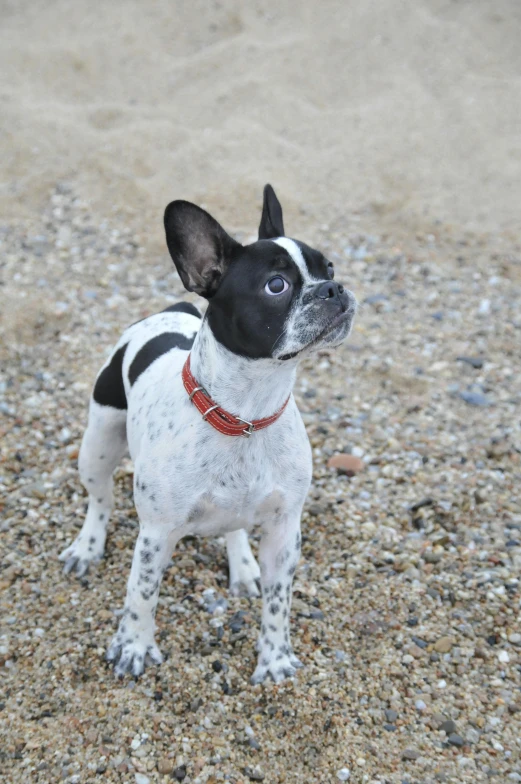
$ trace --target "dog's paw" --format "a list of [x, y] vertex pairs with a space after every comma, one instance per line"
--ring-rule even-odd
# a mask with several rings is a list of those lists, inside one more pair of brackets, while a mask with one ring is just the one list
[[65, 562], [64, 569], [64, 574], [74, 573], [78, 578], [86, 574], [91, 564], [100, 561], [104, 553], [104, 538], [80, 534], [69, 547], [62, 551], [58, 559]]
[[260, 568], [254, 558], [243, 558], [230, 572], [230, 593], [235, 596], [258, 597], [261, 595], [260, 575]]
[[252, 685], [262, 683], [269, 675], [275, 683], [279, 683], [286, 678], [290, 678], [296, 675], [297, 669], [304, 667], [301, 661], [292, 653], [279, 653], [271, 652], [268, 654], [261, 654], [259, 658], [257, 666], [251, 678]]
[[117, 678], [123, 678], [127, 673], [136, 677], [140, 676], [148, 664], [153, 664], [160, 665], [163, 660], [162, 655], [154, 640], [127, 639], [123, 640], [120, 635], [116, 634], [109, 647], [106, 656], [106, 660], [114, 664], [114, 672]]

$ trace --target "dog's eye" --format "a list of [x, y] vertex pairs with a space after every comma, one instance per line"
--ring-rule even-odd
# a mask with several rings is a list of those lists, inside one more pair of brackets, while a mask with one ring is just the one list
[[334, 278], [334, 267], [333, 263], [329, 261], [327, 265], [327, 269], [329, 278], [332, 279]]
[[284, 293], [289, 287], [289, 286], [286, 280], [280, 276], [277, 276], [272, 278], [266, 283], [265, 288], [266, 293], [270, 295], [278, 295]]

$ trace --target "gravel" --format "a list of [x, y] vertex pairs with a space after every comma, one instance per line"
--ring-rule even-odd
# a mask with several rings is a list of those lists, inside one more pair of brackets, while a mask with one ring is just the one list
[[[362, 304], [352, 336], [345, 346], [304, 361], [295, 390], [313, 447], [314, 479], [303, 517], [303, 554], [295, 577], [292, 631], [296, 652], [306, 665], [294, 681], [251, 687], [261, 601], [228, 596], [224, 540], [187, 538], [179, 545], [165, 577], [157, 617], [159, 643], [167, 658], [161, 668], [151, 667], [139, 681], [116, 682], [103, 657], [122, 605], [138, 523], [131, 496], [133, 466], [126, 460], [116, 474], [116, 505], [104, 561], [80, 581], [64, 576], [56, 556], [82, 525], [86, 501], [75, 464], [93, 377], [124, 326], [171, 303], [183, 293], [166, 254], [150, 257], [142, 237], [115, 213], [110, 222], [98, 218], [63, 183], [54, 190], [39, 221], [0, 227], [2, 269], [0, 373], [0, 464], [2, 624], [0, 634], [2, 752], [0, 777], [9, 782], [169, 782], [349, 782], [363, 783], [520, 781], [520, 630], [521, 504], [520, 248], [514, 238], [473, 234], [442, 225], [404, 240], [374, 234], [369, 216], [365, 234], [343, 219], [306, 237], [324, 249]], [[327, 466], [334, 455], [350, 455], [364, 466], [348, 475]], [[484, 408], [464, 395], [468, 392], [494, 402]]]

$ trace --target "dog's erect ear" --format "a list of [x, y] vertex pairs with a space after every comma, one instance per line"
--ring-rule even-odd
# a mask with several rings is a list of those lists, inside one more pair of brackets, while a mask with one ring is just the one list
[[284, 236], [284, 230], [282, 208], [273, 188], [269, 183], [264, 187], [263, 202], [263, 207], [259, 231], [259, 239], [271, 239]]
[[216, 291], [233, 254], [242, 246], [228, 235], [218, 222], [204, 210], [189, 202], [178, 200], [170, 203], [165, 210], [164, 221], [168, 249], [183, 283], [186, 289], [209, 299]]

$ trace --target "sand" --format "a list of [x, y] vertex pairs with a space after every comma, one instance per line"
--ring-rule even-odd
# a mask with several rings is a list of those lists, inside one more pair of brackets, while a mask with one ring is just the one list
[[28, 3], [2, 0], [0, 33], [1, 111], [1, 214], [16, 218], [40, 210], [56, 180], [65, 180], [102, 215], [114, 211], [131, 216], [151, 246], [163, 246], [159, 217], [169, 199], [182, 197], [206, 204], [237, 230], [251, 226], [265, 181], [272, 181], [294, 218], [295, 231], [333, 220], [363, 220], [408, 231], [441, 221], [494, 230], [517, 225], [521, 190], [521, 5], [515, 0], [458, 2], [445, 0], [346, 2], [201, 2], [136, 1]]

